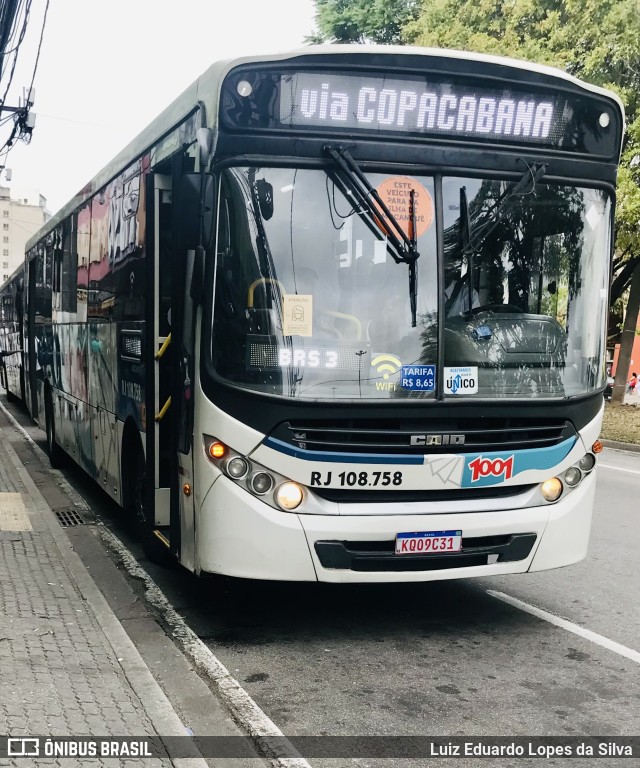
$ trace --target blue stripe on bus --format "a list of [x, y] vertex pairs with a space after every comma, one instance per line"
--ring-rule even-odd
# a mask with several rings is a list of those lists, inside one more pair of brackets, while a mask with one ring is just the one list
[[403, 455], [330, 452], [315, 451], [298, 448], [275, 438], [268, 437], [263, 441], [264, 445], [278, 451], [304, 460], [340, 463], [352, 463], [371, 464], [420, 465], [424, 464], [424, 455]]

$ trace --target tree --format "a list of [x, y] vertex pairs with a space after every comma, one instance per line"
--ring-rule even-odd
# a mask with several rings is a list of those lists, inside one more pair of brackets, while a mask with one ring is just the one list
[[404, 41], [423, 46], [454, 48], [524, 59], [558, 67], [577, 77], [617, 92], [625, 104], [628, 128], [619, 176], [616, 218], [616, 253], [613, 264], [611, 303], [615, 303], [628, 290], [635, 267], [640, 263], [640, 166], [631, 166], [633, 158], [640, 155], [640, 6], [636, 0], [425, 0], [420, 14], [404, 28]]
[[307, 40], [311, 42], [360, 43], [368, 42], [386, 44], [402, 43], [402, 29], [417, 15], [420, 5], [418, 0], [315, 0], [317, 12], [316, 19], [318, 31]]

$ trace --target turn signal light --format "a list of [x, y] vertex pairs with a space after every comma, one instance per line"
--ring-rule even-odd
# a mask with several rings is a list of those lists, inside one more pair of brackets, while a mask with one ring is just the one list
[[209, 445], [208, 451], [211, 458], [216, 459], [220, 459], [224, 457], [226, 453], [226, 447], [222, 442], [216, 441]]
[[593, 444], [591, 449], [594, 454], [598, 454], [601, 453], [604, 447], [603, 443], [599, 440], [596, 440]]

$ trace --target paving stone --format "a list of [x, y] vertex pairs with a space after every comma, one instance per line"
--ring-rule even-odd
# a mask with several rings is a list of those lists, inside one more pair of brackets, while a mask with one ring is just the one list
[[[31, 497], [15, 472], [7, 447], [12, 429], [1, 415], [0, 420], [0, 666], [2, 683], [0, 687], [0, 733], [16, 736], [79, 735], [102, 735], [133, 736], [156, 735], [142, 702], [135, 694], [92, 611], [84, 601], [48, 527], [40, 524], [32, 512], [42, 500]], [[70, 758], [0, 759], [0, 765], [27, 768], [31, 765], [78, 768], [79, 760]], [[141, 761], [91, 759], [91, 768], [143, 765], [147, 768], [169, 764], [166, 760], [157, 759]], [[20, 530], [4, 530], [11, 526]]]

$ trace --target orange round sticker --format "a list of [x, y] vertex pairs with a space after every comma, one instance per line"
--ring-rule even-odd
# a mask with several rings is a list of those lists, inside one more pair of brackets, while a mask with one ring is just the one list
[[[413, 178], [402, 176], [394, 176], [383, 181], [377, 189], [381, 199], [398, 222], [406, 235], [410, 238], [410, 208], [411, 190], [415, 191], [415, 207], [416, 237], [420, 237], [432, 224], [434, 215], [434, 207], [432, 197], [426, 188]], [[386, 232], [386, 227], [382, 222], [378, 222], [379, 226]]]

